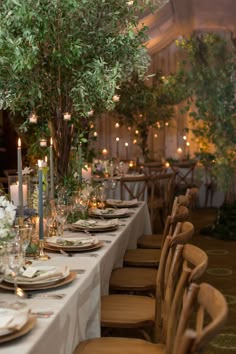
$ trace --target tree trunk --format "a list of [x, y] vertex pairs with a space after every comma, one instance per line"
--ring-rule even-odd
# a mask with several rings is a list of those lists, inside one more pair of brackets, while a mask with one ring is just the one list
[[55, 154], [54, 153], [55, 159], [55, 170], [56, 176], [59, 181], [68, 174], [69, 170], [69, 166], [71, 146], [73, 137], [73, 126], [68, 122], [63, 120], [63, 116], [61, 112], [58, 112], [53, 120], [49, 121], [49, 128], [53, 139], [53, 143]]

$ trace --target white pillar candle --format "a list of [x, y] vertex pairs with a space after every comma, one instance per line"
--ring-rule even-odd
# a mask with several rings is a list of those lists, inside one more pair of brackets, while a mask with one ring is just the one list
[[[13, 203], [15, 206], [19, 206], [19, 183], [10, 185], [10, 198]], [[27, 192], [28, 192], [27, 188], [27, 184], [23, 184], [22, 188], [23, 190], [23, 206], [26, 206], [27, 204]]]
[[89, 168], [86, 164], [85, 166], [87, 168], [82, 168], [82, 178], [85, 180], [91, 180], [92, 171], [90, 166]]

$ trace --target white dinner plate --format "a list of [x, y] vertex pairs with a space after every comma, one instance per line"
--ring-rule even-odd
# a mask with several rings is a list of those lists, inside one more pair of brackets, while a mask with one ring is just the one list
[[[20, 274], [17, 278], [17, 284], [20, 285], [32, 285], [49, 284], [62, 280], [68, 276], [70, 272], [70, 269], [66, 266], [67, 267], [47, 266], [29, 266], [32, 268], [36, 268], [38, 272], [38, 274], [31, 278], [25, 277], [21, 275]], [[13, 284], [14, 280], [10, 274], [9, 274], [4, 277], [4, 281]], [[45, 276], [45, 278], [41, 279], [40, 280], [40, 275]]]
[[107, 208], [103, 209], [93, 208], [95, 209], [91, 209], [90, 214], [91, 216], [104, 218], [107, 219], [116, 218], [125, 217], [130, 215], [129, 209], [125, 208], [113, 209], [115, 208]]
[[48, 239], [47, 240], [47, 244], [58, 248], [68, 249], [73, 247], [74, 249], [78, 248], [78, 249], [90, 246], [96, 245], [99, 241], [98, 239], [90, 236], [88, 237], [52, 237]]
[[112, 206], [118, 208], [126, 208], [138, 206], [138, 202], [139, 203], [137, 199], [127, 200], [111, 199], [107, 199], [106, 202], [107, 205]]
[[16, 331], [21, 329], [26, 323], [28, 320], [29, 314], [29, 310], [26, 305], [25, 310], [18, 310], [10, 307], [10, 303], [8, 306], [7, 302], [5, 306], [0, 306], [0, 337], [4, 336], [8, 334]]

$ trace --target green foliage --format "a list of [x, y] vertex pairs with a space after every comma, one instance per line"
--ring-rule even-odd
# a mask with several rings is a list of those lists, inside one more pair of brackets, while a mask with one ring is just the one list
[[[28, 133], [30, 128], [31, 140], [37, 141], [42, 131], [48, 136], [59, 137], [64, 143], [63, 147], [59, 142], [55, 141], [56, 157], [61, 159], [58, 169], [61, 174], [67, 172], [70, 149], [74, 143], [73, 139], [88, 129], [90, 121], [87, 114], [92, 109], [97, 112], [114, 109], [113, 96], [123, 81], [129, 79], [134, 71], [143, 76], [146, 72], [149, 61], [146, 49], [143, 44], [147, 40], [145, 27], [138, 27], [138, 16], [143, 7], [149, 5], [149, 0], [139, 2], [135, 1], [132, 6], [128, 6], [126, 0], [13, 0], [5, 0], [1, 2], [0, 23], [0, 107], [20, 116], [24, 122], [32, 111], [38, 115], [40, 123], [33, 129], [24, 123], [23, 130]], [[70, 112], [72, 116], [71, 123], [63, 122], [63, 112]]]
[[213, 234], [216, 238], [223, 239], [232, 240], [236, 240], [236, 204], [235, 201], [232, 205], [225, 204], [219, 209], [218, 214], [217, 221], [215, 225], [213, 230]]
[[194, 36], [188, 40], [184, 40], [179, 44], [184, 51], [187, 58], [180, 68], [178, 73], [180, 84], [188, 94], [187, 106], [186, 110], [192, 109], [194, 103], [195, 109], [189, 114], [193, 117], [194, 128], [193, 132], [198, 137], [208, 140], [209, 143], [214, 145], [215, 150], [214, 154], [215, 158], [214, 171], [220, 185], [226, 191], [230, 191], [233, 175], [236, 164], [235, 148], [236, 140], [236, 112], [235, 85], [236, 54], [235, 49], [232, 44], [216, 34], [205, 34], [200, 36]]
[[136, 128], [139, 132], [138, 138], [139, 136], [138, 144], [142, 151], [144, 157], [147, 158], [148, 153], [147, 142], [149, 130], [150, 127], [156, 128], [157, 130], [172, 118], [174, 112], [173, 107], [179, 101], [179, 97], [176, 94], [175, 86], [177, 82], [174, 76], [163, 77], [160, 71], [154, 75], [153, 79], [154, 83], [150, 86], [147, 81], [142, 79], [136, 74], [133, 75], [132, 79], [123, 83], [120, 88], [120, 100], [116, 107], [116, 113], [121, 123]]

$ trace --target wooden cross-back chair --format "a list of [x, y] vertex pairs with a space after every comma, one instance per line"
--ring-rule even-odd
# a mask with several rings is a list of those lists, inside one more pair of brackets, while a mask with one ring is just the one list
[[[167, 336], [162, 343], [158, 344], [151, 343], [142, 339], [127, 338], [107, 337], [91, 339], [80, 343], [74, 353], [75, 354], [111, 354], [109, 353], [118, 354], [122, 353], [131, 354], [165, 354], [169, 339], [168, 335], [171, 334], [175, 339], [175, 333], [173, 332], [174, 326], [172, 326], [172, 331], [167, 331]], [[165, 271], [169, 271], [169, 277], [167, 285], [168, 293], [164, 296], [165, 302], [165, 312], [169, 308], [171, 313], [172, 309], [172, 298], [174, 298], [175, 309], [179, 309], [179, 303], [182, 303], [182, 296], [186, 288], [191, 280], [198, 279], [205, 271], [207, 263], [207, 256], [205, 253], [205, 261], [200, 257], [201, 261], [199, 264], [199, 258], [197, 258], [192, 266], [192, 270], [188, 267], [184, 267], [186, 252], [184, 252], [184, 247], [189, 245], [178, 245], [175, 250], [173, 260], [170, 266], [172, 267]], [[166, 276], [164, 271], [164, 275], [158, 277], [158, 281], [160, 285], [164, 283]], [[140, 304], [136, 309], [140, 314], [147, 309]], [[157, 309], [158, 307], [158, 300], [160, 303], [163, 296], [161, 292], [161, 295], [157, 296]], [[177, 345], [175, 353], [172, 348], [171, 354], [179, 354]], [[202, 255], [203, 251], [195, 246], [195, 256], [198, 249]], [[170, 253], [166, 253], [166, 261], [168, 258]], [[174, 322], [168, 320], [167, 327], [168, 329], [168, 324]], [[158, 323], [155, 327], [155, 332], [158, 328]], [[191, 253], [191, 248], [187, 251]], [[141, 299], [145, 297], [137, 297]], [[176, 317], [173, 321], [177, 321]], [[179, 298], [177, 303], [177, 297]]]
[[164, 222], [168, 214], [170, 213], [174, 198], [174, 187], [175, 173], [159, 173], [161, 172], [156, 173], [152, 172], [148, 177], [149, 189], [148, 204], [152, 227], [154, 226], [154, 223], [158, 216], [159, 216], [162, 226], [164, 226]]
[[[178, 223], [173, 236], [167, 236], [163, 247], [161, 256], [160, 267], [156, 275], [156, 286], [158, 290], [154, 299], [147, 296], [127, 295], [119, 295], [115, 294], [102, 297], [101, 314], [101, 323], [102, 327], [109, 328], [123, 327], [126, 328], [137, 328], [142, 331], [145, 337], [149, 338], [145, 328], [154, 326], [155, 323], [160, 321], [158, 315], [162, 314], [162, 304], [166, 302], [166, 298], [169, 303], [169, 306], [165, 305], [168, 309], [171, 303], [179, 273], [182, 252], [182, 248], [178, 248], [178, 251], [175, 252], [177, 245], [187, 243], [192, 235], [186, 229], [183, 233], [182, 227], [182, 223]], [[165, 298], [166, 289], [172, 289], [171, 296]]]
[[[158, 267], [160, 260], [161, 253], [161, 249], [147, 249], [138, 248], [134, 249], [130, 249], [126, 251], [124, 256], [123, 261], [124, 266], [133, 267]], [[192, 223], [186, 221], [182, 225], [182, 232], [187, 232], [192, 236], [194, 232], [194, 227]]]
[[188, 208], [179, 204], [174, 202], [173, 205], [171, 214], [167, 216], [165, 223], [163, 232], [162, 234], [158, 234], [142, 235], [138, 240], [137, 244], [138, 248], [159, 249], [163, 246], [164, 239], [167, 234], [172, 234], [171, 229], [174, 230], [174, 228], [177, 222], [187, 221], [189, 215], [189, 211]]
[[140, 176], [130, 175], [132, 176], [124, 176], [120, 178], [120, 199], [123, 200], [128, 200], [137, 199], [141, 201], [143, 201], [147, 199], [148, 184], [148, 180], [147, 176], [144, 175]]
[[[210, 341], [218, 334], [225, 324], [228, 313], [228, 308], [226, 300], [220, 291], [209, 284], [205, 283], [198, 284], [192, 283], [189, 287], [184, 295], [182, 312], [179, 320], [174, 342], [172, 346], [167, 354], [179, 354], [202, 353]], [[172, 313], [176, 310], [173, 307]], [[190, 322], [193, 317], [194, 321]], [[194, 326], [190, 325], [194, 322]]]
[[[115, 292], [134, 292], [138, 294], [145, 293], [152, 297], [155, 293], [156, 285], [156, 279], [157, 269], [148, 267], [125, 267], [114, 269], [112, 272], [109, 283], [110, 291], [114, 293]], [[170, 221], [162, 238], [163, 245], [162, 246], [162, 250], [167, 235], [172, 236], [176, 231], [176, 227], [177, 223], [184, 220], [176, 214], [176, 216], [170, 217]], [[186, 238], [186, 242], [190, 240], [192, 234], [188, 232]], [[181, 226], [182, 230], [186, 230], [186, 224], [185, 226]], [[187, 210], [187, 208], [180, 206], [181, 209]], [[161, 256], [161, 250], [160, 255]]]

